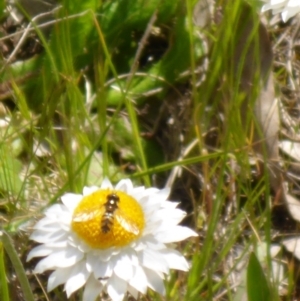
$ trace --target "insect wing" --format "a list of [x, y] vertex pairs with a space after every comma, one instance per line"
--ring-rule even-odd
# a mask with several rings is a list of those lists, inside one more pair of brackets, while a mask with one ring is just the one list
[[118, 210], [115, 211], [115, 217], [116, 219], [119, 223], [126, 231], [134, 234], [137, 235], [139, 234], [139, 230], [138, 226], [134, 223], [132, 222], [128, 219], [126, 217], [119, 208]]
[[78, 213], [73, 216], [73, 222], [83, 222], [91, 220], [97, 217], [98, 216], [103, 214], [105, 210], [105, 207], [98, 207], [94, 209], [91, 209], [84, 211]]

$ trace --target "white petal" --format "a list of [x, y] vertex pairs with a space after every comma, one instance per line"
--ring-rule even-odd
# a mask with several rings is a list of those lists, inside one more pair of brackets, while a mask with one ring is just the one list
[[70, 212], [69, 211], [65, 205], [61, 204], [57, 204], [52, 206], [47, 210], [45, 212], [45, 218], [48, 218], [52, 220], [53, 222], [58, 221], [65, 220], [63, 219], [67, 216], [71, 216]]
[[138, 291], [134, 288], [132, 286], [128, 285], [127, 288], [127, 290], [136, 301], [138, 298]]
[[88, 280], [85, 287], [82, 300], [87, 301], [94, 301], [99, 295], [103, 289], [103, 285], [97, 280], [94, 277], [90, 276]]
[[111, 262], [103, 262], [99, 260], [98, 260], [96, 264], [92, 267], [92, 270], [94, 273], [95, 278], [104, 278], [111, 277], [111, 276], [113, 272], [113, 267]]
[[133, 185], [130, 179], [123, 179], [116, 185], [115, 189], [118, 190], [126, 192], [127, 194], [131, 194], [131, 192], [133, 189]]
[[151, 210], [153, 209], [151, 208], [155, 208], [157, 211], [160, 207], [161, 202], [157, 199], [155, 197], [151, 197], [145, 193], [145, 195], [139, 198], [138, 201], [139, 203], [142, 207], [144, 211]]
[[51, 269], [68, 267], [73, 265], [79, 261], [83, 258], [83, 253], [80, 252], [76, 249], [72, 248], [68, 248], [68, 249], [57, 252], [55, 252], [47, 257], [41, 260], [37, 265], [35, 269], [36, 274], [37, 273], [42, 273], [46, 270]]
[[47, 209], [46, 209], [44, 213], [47, 216], [51, 216], [49, 217], [53, 216], [54, 217], [62, 213], [62, 212], [66, 212], [66, 207], [64, 205], [60, 204], [55, 204], [53, 205]]
[[[58, 220], [54, 220], [47, 217], [47, 218], [44, 219], [39, 221], [33, 228], [33, 229], [38, 231], [49, 232], [50, 234], [54, 232], [60, 232], [63, 230], [64, 232], [65, 224], [63, 224]], [[69, 220], [70, 223], [71, 219], [71, 217]]]
[[165, 188], [160, 190], [157, 192], [157, 194], [162, 201], [167, 200], [170, 194], [171, 189], [169, 188]]
[[69, 246], [77, 249], [81, 252], [83, 253], [87, 253], [91, 251], [91, 247], [90, 247], [82, 240], [78, 237], [74, 235], [69, 235], [68, 239], [67, 240]]
[[32, 249], [29, 253], [27, 257], [27, 261], [28, 261], [35, 257], [43, 257], [48, 255], [52, 253], [53, 252], [53, 248], [49, 248], [43, 245], [41, 245]]
[[282, 242], [285, 247], [289, 252], [293, 253], [296, 258], [300, 259], [300, 238], [288, 238], [290, 239], [286, 239]]
[[155, 234], [156, 239], [164, 243], [169, 243], [181, 241], [193, 236], [198, 236], [198, 234], [194, 231], [186, 227], [182, 226], [177, 226], [170, 229], [170, 230]]
[[74, 209], [78, 206], [79, 202], [82, 200], [83, 196], [79, 194], [68, 193], [64, 195], [61, 198], [62, 203], [66, 206], [71, 213], [73, 213]]
[[115, 275], [114, 275], [108, 280], [107, 285], [107, 292], [112, 300], [115, 301], [122, 301], [124, 297], [125, 293], [127, 289], [127, 284], [126, 282]]
[[121, 254], [122, 248], [115, 248], [113, 247], [108, 249], [102, 250], [98, 253], [101, 258], [102, 261], [106, 261], [111, 260], [111, 257], [114, 256], [118, 255], [120, 252]]
[[83, 196], [86, 196], [92, 194], [94, 192], [99, 190], [99, 187], [95, 186], [87, 187], [86, 185], [83, 189]]
[[140, 199], [145, 196], [145, 188], [144, 186], [140, 186], [140, 187], [133, 188], [131, 191], [130, 195], [139, 202]]
[[158, 241], [157, 240], [153, 235], [152, 233], [151, 236], [146, 239], [145, 242], [146, 248], [149, 248], [153, 250], [161, 250], [166, 249], [166, 245], [165, 244]]
[[[100, 260], [104, 262], [108, 262], [115, 253], [113, 252], [113, 248], [108, 248], [110, 249], [100, 250], [97, 252], [90, 253], [88, 256], [94, 257], [94, 260]], [[91, 260], [93, 260], [92, 258]]]
[[164, 255], [164, 257], [168, 264], [169, 268], [174, 269], [185, 271], [188, 271], [189, 269], [189, 265], [188, 263], [182, 254], [176, 250], [172, 249], [168, 248], [170, 249], [161, 250], [160, 252]]
[[287, 4], [287, 7], [292, 8], [296, 8], [300, 6], [299, 0], [289, 0]]
[[49, 218], [47, 217], [45, 218], [43, 218], [36, 223], [33, 228], [34, 229], [43, 229], [47, 230], [49, 228], [47, 227], [52, 228], [56, 228], [60, 225], [57, 225], [57, 221]]
[[160, 209], [157, 213], [153, 214], [151, 218], [151, 222], [156, 223], [154, 222], [161, 221], [162, 223], [162, 225], [172, 225], [174, 226], [180, 223], [186, 215], [186, 212], [183, 211], [179, 209]]
[[151, 199], [146, 198], [142, 198], [140, 201], [140, 203], [146, 215], [150, 216], [156, 212], [160, 209], [160, 204], [159, 200], [151, 198]]
[[53, 232], [48, 232], [41, 230], [36, 230], [31, 234], [30, 239], [34, 240], [37, 242], [41, 243], [45, 243], [45, 244], [58, 241], [62, 241], [62, 240], [66, 241], [68, 237], [68, 233], [62, 230]]
[[114, 273], [120, 278], [126, 281], [128, 281], [132, 278], [133, 274], [133, 270], [132, 263], [130, 259], [127, 254], [123, 254], [118, 260], [115, 267], [114, 268]]
[[68, 280], [67, 281], [65, 285], [65, 289], [68, 297], [74, 292], [83, 286], [86, 282], [89, 277], [89, 273], [86, 268], [85, 266], [85, 262], [83, 261], [80, 262], [73, 266]]
[[271, 4], [265, 4], [264, 6], [263, 4], [261, 11], [264, 12], [273, 8], [274, 10], [275, 6], [274, 8]]
[[71, 267], [67, 268], [60, 268], [55, 270], [50, 276], [48, 280], [47, 291], [49, 292], [51, 291], [59, 285], [65, 283], [69, 277], [71, 269]]
[[105, 260], [105, 262], [101, 256], [102, 252], [91, 254], [92, 253], [87, 254], [87, 258], [86, 262], [87, 268], [88, 270], [93, 272], [95, 276], [96, 279], [100, 278], [104, 278], [111, 277], [114, 268], [118, 259], [118, 256], [114, 256], [112, 250], [113, 249], [110, 249], [112, 254], [111, 253], [111, 257], [109, 261]]
[[145, 227], [143, 231], [143, 237], [141, 239], [144, 237], [153, 236], [156, 232], [157, 234], [159, 227], [160, 229], [162, 222], [160, 221], [155, 222], [157, 223], [153, 223], [152, 224], [151, 219], [146, 219], [145, 222], [146, 223]]
[[262, 6], [262, 12], [271, 9], [273, 14], [281, 13], [282, 20], [285, 22], [292, 17], [297, 14], [300, 10], [300, 5], [299, 0], [288, 0], [290, 1], [284, 0], [272, 0], [268, 3]]
[[158, 251], [153, 250], [149, 249], [144, 250], [138, 254], [138, 256], [140, 260], [140, 264], [144, 267], [146, 267], [153, 270], [164, 273], [169, 273], [169, 270], [167, 262], [162, 254]]
[[144, 270], [147, 278], [148, 284], [149, 287], [155, 291], [161, 294], [161, 295], [165, 295], [165, 289], [161, 275], [152, 270], [145, 268]]
[[145, 294], [147, 290], [147, 285], [148, 283], [146, 275], [144, 271], [140, 266], [136, 266], [135, 269], [134, 275], [130, 281], [129, 284], [137, 290], [143, 294]]
[[[294, 8], [286, 9], [282, 14], [282, 19], [284, 22], [288, 21], [291, 17], [295, 16], [300, 10], [299, 7], [298, 8]], [[300, 5], [299, 3], [298, 5]]]
[[162, 202], [161, 207], [164, 208], [170, 209], [174, 209], [181, 203], [177, 202], [166, 201]]
[[100, 188], [103, 189], [113, 189], [113, 185], [111, 183], [108, 179], [108, 178], [105, 177], [103, 180], [103, 181]]
[[149, 197], [149, 200], [150, 204], [158, 204], [160, 208], [161, 206], [166, 200], [169, 194], [169, 190], [170, 189], [166, 188], [162, 190], [157, 190], [156, 193], [155, 193]]
[[147, 188], [145, 191], [147, 196], [148, 194], [149, 197], [154, 195], [159, 192], [159, 189], [158, 188], [150, 187], [152, 188]]

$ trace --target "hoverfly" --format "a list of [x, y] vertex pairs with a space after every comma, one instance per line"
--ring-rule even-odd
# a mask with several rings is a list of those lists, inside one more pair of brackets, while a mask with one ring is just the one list
[[100, 216], [101, 217], [100, 224], [101, 233], [106, 234], [112, 230], [113, 222], [115, 218], [121, 226], [128, 232], [138, 235], [139, 233], [139, 228], [134, 222], [127, 218], [127, 216], [119, 207], [120, 197], [115, 193], [111, 193], [106, 196], [106, 202], [97, 206], [97, 207], [78, 213], [73, 216], [73, 222], [84, 222], [96, 218]]
[[113, 224], [114, 213], [118, 208], [118, 204], [120, 200], [118, 196], [114, 193], [111, 193], [106, 197], [107, 199], [106, 203], [104, 204], [105, 210], [101, 220], [101, 229], [103, 233], [106, 233], [110, 231]]

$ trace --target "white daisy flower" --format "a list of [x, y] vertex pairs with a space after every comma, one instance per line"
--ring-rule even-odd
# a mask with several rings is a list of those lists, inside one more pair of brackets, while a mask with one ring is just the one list
[[61, 197], [63, 204], [55, 204], [45, 211], [45, 217], [35, 225], [31, 238], [42, 245], [33, 248], [29, 254], [27, 260], [37, 257], [45, 257], [36, 265], [35, 273], [42, 273], [47, 270], [54, 270], [49, 279], [47, 288], [49, 292], [62, 283], [68, 297], [74, 292], [84, 286], [83, 301], [94, 301], [102, 291], [107, 292], [111, 299], [115, 301], [123, 300], [127, 291], [136, 299], [139, 292], [145, 294], [148, 287], [163, 295], [165, 291], [163, 281], [171, 269], [186, 271], [190, 268], [185, 258], [177, 251], [167, 244], [180, 241], [193, 236], [197, 236], [196, 232], [186, 227], [178, 225], [186, 215], [184, 211], [177, 208], [178, 203], [168, 201], [169, 189], [160, 190], [155, 188], [134, 187], [129, 179], [121, 180], [114, 188], [109, 180], [105, 179], [100, 187], [85, 187], [82, 195], [68, 193]]
[[264, 12], [271, 9], [273, 10], [273, 14], [281, 13], [282, 20], [285, 22], [289, 20], [290, 18], [294, 16], [299, 12], [300, 12], [300, 1], [298, 0], [269, 0], [267, 4], [263, 5], [262, 10], [262, 12]]

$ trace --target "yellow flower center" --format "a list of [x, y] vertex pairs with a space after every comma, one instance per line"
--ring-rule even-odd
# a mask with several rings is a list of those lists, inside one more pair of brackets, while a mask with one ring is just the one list
[[104, 249], [112, 247], [120, 247], [128, 244], [140, 236], [144, 228], [145, 223], [143, 210], [138, 202], [132, 197], [123, 192], [107, 190], [99, 190], [83, 198], [74, 211], [71, 225], [74, 232], [90, 246], [94, 248]]

